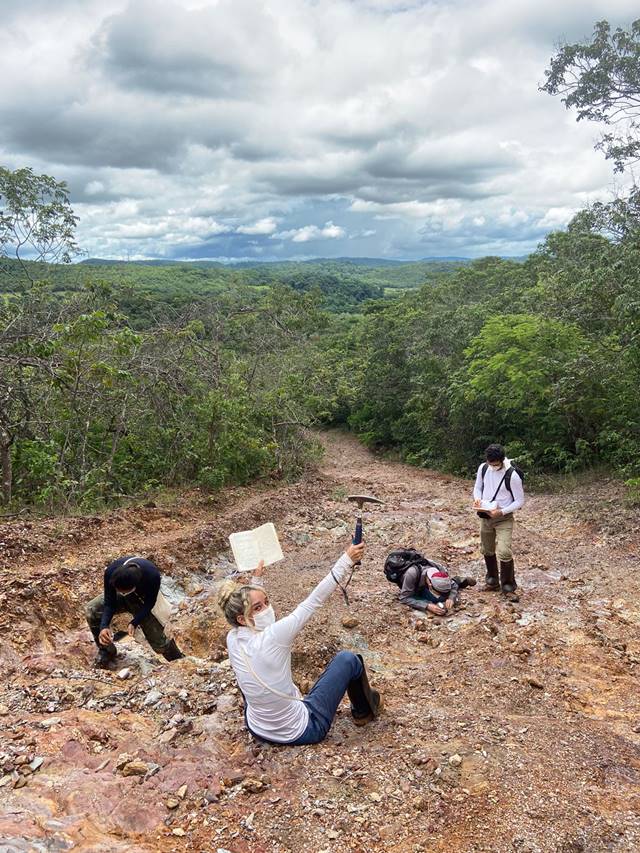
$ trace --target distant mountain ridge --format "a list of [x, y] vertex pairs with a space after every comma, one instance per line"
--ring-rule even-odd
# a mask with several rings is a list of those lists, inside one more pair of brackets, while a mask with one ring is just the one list
[[300, 260], [291, 259], [283, 260], [249, 260], [225, 262], [210, 260], [185, 260], [163, 259], [133, 260], [90, 258], [80, 261], [80, 265], [101, 266], [133, 265], [138, 266], [187, 266], [197, 268], [252, 268], [273, 266], [277, 267], [325, 264], [334, 264], [342, 266], [358, 266], [372, 268], [378, 268], [388, 266], [394, 267], [408, 265], [426, 263], [445, 263], [466, 264], [472, 262], [470, 258], [452, 256], [444, 257], [433, 256], [414, 260], [404, 260], [380, 258], [358, 257], [319, 258]]

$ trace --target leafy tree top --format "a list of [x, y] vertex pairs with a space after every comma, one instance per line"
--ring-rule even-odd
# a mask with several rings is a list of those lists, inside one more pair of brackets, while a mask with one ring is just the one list
[[0, 167], [0, 258], [14, 258], [20, 263], [23, 274], [29, 279], [33, 278], [23, 261], [28, 260], [50, 263], [69, 263], [78, 250], [74, 235], [78, 218], [74, 215], [68, 196], [68, 189], [65, 182], [59, 182], [47, 175], [36, 175], [31, 168], [24, 168], [13, 171]]
[[621, 172], [640, 159], [640, 18], [631, 24], [629, 30], [618, 28], [613, 31], [606, 20], [596, 22], [591, 40], [579, 43], [561, 45], [545, 73], [547, 81], [540, 89], [552, 95], [560, 95], [567, 109], [577, 108], [578, 120], [587, 119], [599, 122], [609, 127], [617, 126], [617, 131], [607, 131], [596, 146], [604, 152], [606, 157], [614, 161], [616, 171]]

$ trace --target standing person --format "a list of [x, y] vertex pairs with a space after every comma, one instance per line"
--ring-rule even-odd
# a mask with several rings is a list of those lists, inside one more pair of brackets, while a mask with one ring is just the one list
[[100, 667], [107, 667], [116, 657], [117, 651], [110, 625], [113, 615], [126, 611], [134, 616], [129, 623], [127, 633], [132, 637], [139, 625], [152, 649], [170, 661], [184, 657], [173, 639], [169, 640], [165, 633], [163, 624], [152, 611], [162, 596], [160, 592], [161, 577], [157, 566], [149, 560], [135, 556], [117, 558], [107, 566], [104, 575], [104, 593], [91, 600], [85, 607], [85, 615], [98, 649], [96, 664]]
[[249, 585], [238, 586], [228, 580], [219, 590], [218, 601], [227, 621], [232, 627], [227, 636], [229, 658], [245, 701], [245, 719], [247, 727], [254, 736], [272, 743], [295, 745], [317, 743], [324, 739], [330, 728], [341, 700], [346, 691], [351, 703], [351, 711], [355, 725], [364, 725], [376, 717], [380, 709], [380, 694], [370, 688], [362, 657], [348, 651], [340, 651], [328, 665], [307, 696], [303, 698], [291, 677], [291, 649], [296, 636], [362, 558], [365, 544], [352, 544], [310, 594], [292, 613], [278, 620], [259, 579], [263, 569], [261, 563]]
[[481, 519], [480, 524], [481, 551], [484, 557], [487, 571], [485, 581], [487, 590], [496, 590], [501, 588], [503, 593], [513, 594], [517, 588], [512, 550], [512, 536], [514, 524], [514, 513], [524, 505], [525, 500], [522, 479], [505, 454], [504, 448], [498, 444], [491, 444], [485, 450], [486, 462], [480, 465], [478, 469], [473, 493], [474, 501], [473, 505]]

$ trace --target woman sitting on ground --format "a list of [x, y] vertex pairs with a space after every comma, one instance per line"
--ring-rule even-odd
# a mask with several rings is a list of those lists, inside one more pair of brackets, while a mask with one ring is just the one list
[[303, 698], [292, 680], [291, 669], [291, 649], [296, 636], [337, 587], [347, 578], [354, 564], [362, 559], [364, 544], [350, 545], [329, 573], [291, 614], [278, 620], [259, 579], [264, 567], [260, 564], [249, 585], [238, 586], [230, 580], [220, 587], [218, 601], [226, 619], [233, 627], [226, 638], [229, 658], [245, 700], [245, 718], [248, 730], [259, 739], [279, 744], [298, 745], [316, 743], [325, 739], [342, 698], [347, 691], [351, 704], [351, 711], [355, 725], [364, 725], [378, 715], [381, 695], [370, 688], [362, 657], [351, 652], [341, 651], [334, 657], [307, 696]]

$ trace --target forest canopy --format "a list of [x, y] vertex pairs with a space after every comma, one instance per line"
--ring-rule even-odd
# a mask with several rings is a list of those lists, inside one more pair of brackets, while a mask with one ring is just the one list
[[[227, 267], [217, 264], [70, 263], [77, 254], [74, 216], [65, 184], [30, 169], [0, 170], [0, 455], [4, 506], [92, 507], [168, 486], [195, 485], [211, 489], [266, 476], [295, 477], [318, 451], [308, 426], [347, 426], [372, 448], [395, 450], [411, 463], [469, 474], [489, 442], [506, 443], [510, 456], [529, 470], [568, 472], [599, 464], [640, 485], [640, 190], [633, 182], [627, 194], [580, 211], [565, 230], [554, 232], [527, 259], [484, 258], [470, 262], [385, 264], [342, 260]], [[578, 117], [606, 125], [599, 145], [618, 169], [629, 172], [638, 155], [640, 20], [626, 31], [598, 22], [590, 42], [561, 46], [550, 64], [544, 91], [561, 96]]]

